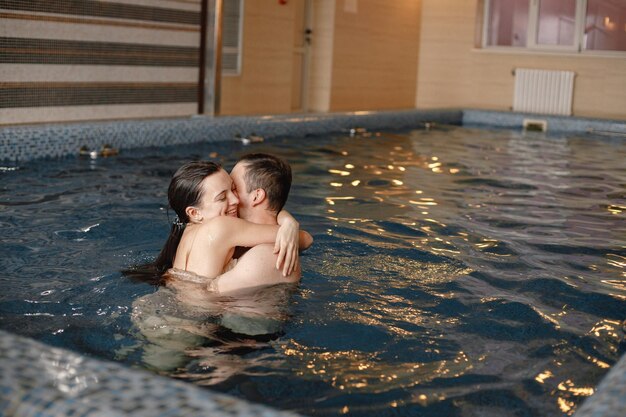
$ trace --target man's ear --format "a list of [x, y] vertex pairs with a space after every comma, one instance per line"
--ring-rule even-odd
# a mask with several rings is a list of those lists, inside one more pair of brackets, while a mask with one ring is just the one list
[[252, 207], [253, 205], [253, 207], [263, 203], [266, 199], [266, 193], [264, 189], [259, 188], [254, 191]]

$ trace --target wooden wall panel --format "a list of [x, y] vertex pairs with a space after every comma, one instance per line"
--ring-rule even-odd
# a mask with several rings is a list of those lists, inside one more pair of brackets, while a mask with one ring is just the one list
[[332, 93], [330, 107], [331, 111], [354, 110], [370, 110], [414, 107], [418, 72], [417, 65], [419, 46], [420, 0], [337, 0], [334, 30], [334, 44], [332, 68]]
[[239, 76], [222, 76], [222, 99], [221, 104], [222, 114], [266, 114], [289, 113], [291, 108], [292, 68], [292, 52], [294, 41], [294, 33], [293, 28], [296, 10], [293, 0], [284, 5], [274, 0], [247, 0], [244, 4], [244, 17], [242, 70]]

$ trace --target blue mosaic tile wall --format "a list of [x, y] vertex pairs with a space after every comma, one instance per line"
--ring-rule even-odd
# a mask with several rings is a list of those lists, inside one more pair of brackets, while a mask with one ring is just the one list
[[362, 127], [370, 129], [390, 129], [420, 127], [427, 122], [496, 128], [521, 129], [525, 118], [547, 120], [549, 133], [594, 134], [626, 138], [626, 121], [605, 120], [478, 110], [452, 110], [410, 110], [402, 111], [264, 116], [224, 116], [213, 118], [200, 116], [188, 118], [56, 124], [0, 127], [0, 161], [25, 161], [34, 159], [77, 155], [82, 146], [98, 151], [106, 143], [117, 149], [181, 144], [233, 139], [237, 135], [246, 136], [254, 133], [265, 137], [286, 136], [300, 137], [309, 134], [336, 132], [355, 127]]
[[233, 139], [237, 135], [245, 136], [253, 133], [264, 137], [287, 136], [299, 137], [308, 134], [321, 134], [331, 132], [337, 132], [354, 127], [373, 129], [417, 127], [431, 121], [448, 124], [461, 124], [462, 112], [458, 110], [420, 111], [412, 110], [391, 112], [362, 112], [337, 114], [262, 116], [256, 117], [194, 117], [182, 119], [170, 119], [100, 122], [0, 127], [0, 161], [24, 161], [41, 158], [77, 155], [81, 147], [98, 150], [105, 144], [120, 149], [225, 140]]
[[496, 127], [510, 129], [522, 129], [524, 119], [543, 120], [547, 121], [547, 131], [550, 132], [568, 134], [585, 134], [611, 136], [626, 138], [626, 121], [596, 119], [561, 116], [554, 116], [533, 114], [478, 110], [463, 110], [462, 125], [473, 126]]
[[0, 331], [0, 416], [16, 416], [59, 417], [65, 416], [86, 417], [121, 416], [146, 417], [184, 416], [189, 417], [204, 416], [227, 417], [239, 416], [280, 417], [297, 417], [295, 413], [277, 411], [268, 407], [251, 403], [147, 372], [129, 369], [115, 363], [88, 358], [67, 350], [47, 346], [33, 340]]

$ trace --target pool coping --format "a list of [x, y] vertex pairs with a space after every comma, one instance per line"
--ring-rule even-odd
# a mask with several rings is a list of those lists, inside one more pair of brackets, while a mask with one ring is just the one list
[[[397, 129], [423, 127], [428, 123], [511, 129], [521, 129], [525, 118], [547, 120], [549, 133], [587, 134], [616, 137], [626, 139], [626, 121], [541, 115], [473, 109], [452, 109], [418, 110], [413, 109], [397, 111], [371, 111], [324, 114], [299, 114], [264, 116], [236, 116], [108, 121], [10, 126], [0, 126], [0, 160], [4, 163], [20, 163], [39, 159], [77, 156], [82, 146], [97, 152], [106, 143], [119, 150], [135, 148], [233, 140], [236, 136], [245, 137], [253, 134], [265, 137], [317, 135], [340, 132], [359, 127], [367, 129]], [[109, 374], [121, 375], [128, 380], [139, 378], [144, 386], [154, 379], [162, 395], [170, 388], [194, 405], [188, 413], [184, 403], [175, 403], [184, 409], [176, 410], [171, 407], [148, 412], [130, 405], [126, 415], [205, 415], [207, 410], [213, 410], [216, 416], [229, 416], [236, 415], [291, 416], [295, 415], [219, 394], [184, 383], [113, 363], [91, 358], [0, 330], [0, 369], [4, 370], [0, 387], [0, 415], [6, 415], [5, 411], [31, 413], [47, 416], [64, 415], [77, 404], [81, 404], [81, 415], [95, 415], [110, 410], [110, 397], [102, 397], [102, 390], [83, 387], [81, 396], [69, 395], [73, 390], [61, 381], [41, 378], [42, 372], [34, 373], [40, 376], [21, 379], [21, 373], [34, 371], [34, 366], [47, 369], [41, 358], [57, 358], [55, 363], [66, 364], [59, 371], [81, 374], [76, 380], [106, 382]], [[602, 379], [595, 392], [575, 413], [576, 417], [614, 416], [626, 407], [626, 355], [623, 355]], [[144, 391], [139, 392], [129, 389], [127, 393], [149, 400], [150, 396]], [[12, 369], [13, 380], [5, 379]], [[122, 408], [116, 415], [124, 415]], [[80, 363], [80, 369], [71, 364]]]
[[49, 346], [37, 341], [0, 330], [0, 416], [27, 416], [50, 417], [73, 416], [95, 417], [110, 416], [155, 417], [175, 416], [196, 417], [211, 415], [218, 417], [251, 416], [274, 417], [298, 417], [297, 413], [276, 410], [264, 405], [251, 403], [237, 398], [198, 387], [188, 383], [157, 375], [148, 371], [129, 368], [114, 362], [91, 358], [68, 350]]
[[97, 151], [107, 144], [118, 150], [135, 148], [233, 140], [237, 137], [256, 135], [268, 138], [282, 136], [292, 136], [297, 137], [346, 131], [352, 128], [379, 129], [397, 129], [423, 126], [427, 122], [446, 124], [461, 124], [463, 111], [452, 109], [420, 111], [411, 110], [376, 112], [365, 111], [361, 112], [318, 114], [299, 114], [256, 116], [229, 116], [211, 117], [197, 116], [185, 118], [130, 120], [11, 126], [0, 127], [0, 161], [11, 162], [21, 162], [38, 159], [78, 155], [81, 147]]
[[226, 116], [214, 117], [196, 116], [185, 118], [127, 120], [0, 126], [0, 162], [16, 163], [39, 159], [77, 156], [81, 147], [97, 153], [106, 144], [118, 150], [135, 148], [233, 140], [238, 136], [245, 137], [253, 134], [265, 137], [314, 135], [340, 132], [359, 127], [369, 129], [396, 129], [423, 127], [428, 123], [511, 129], [522, 129], [525, 119], [540, 119], [547, 122], [549, 133], [590, 134], [626, 138], [626, 120], [610, 120], [575, 117], [541, 115], [500, 111], [468, 109], [442, 109], [424, 110], [411, 109], [390, 111], [363, 111], [359, 112], [249, 116]]
[[524, 124], [524, 120], [543, 121], [547, 122], [547, 132], [550, 134], [568, 134], [602, 136], [623, 138], [626, 139], [626, 120], [601, 119], [586, 117], [563, 116], [501, 111], [469, 109], [463, 109], [462, 126], [493, 127], [505, 129], [523, 129]]

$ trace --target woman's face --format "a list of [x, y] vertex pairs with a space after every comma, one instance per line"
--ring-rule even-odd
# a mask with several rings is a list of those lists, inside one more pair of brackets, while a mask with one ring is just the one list
[[219, 171], [205, 178], [201, 184], [201, 193], [200, 202], [196, 207], [199, 211], [202, 218], [207, 220], [219, 216], [228, 216], [237, 217], [237, 212], [239, 201], [234, 183], [226, 171], [220, 169]]

